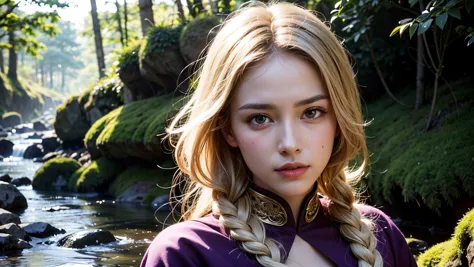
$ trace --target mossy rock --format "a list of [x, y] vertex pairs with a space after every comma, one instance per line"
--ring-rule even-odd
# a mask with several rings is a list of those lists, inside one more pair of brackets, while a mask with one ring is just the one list
[[71, 142], [79, 140], [82, 140], [90, 127], [90, 123], [87, 119], [86, 114], [83, 108], [79, 103], [79, 96], [72, 96], [63, 104], [58, 106], [56, 112], [56, 117], [53, 123], [54, 129], [58, 137], [62, 140], [66, 142]]
[[[472, 120], [472, 109], [474, 105], [474, 91], [471, 84], [458, 84], [453, 91], [457, 99], [457, 107], [449, 88], [442, 89], [434, 111], [435, 116], [432, 120], [436, 123], [428, 132], [424, 131], [430, 104], [417, 111], [400, 105], [389, 98], [383, 98], [367, 106], [366, 120], [373, 122], [366, 128], [369, 150], [372, 154], [371, 159], [370, 174], [366, 180], [371, 197], [377, 204], [391, 207], [401, 213], [408, 213], [413, 208], [419, 207], [427, 211], [448, 217], [443, 211], [453, 211], [452, 207], [465, 200], [474, 198], [474, 120]], [[415, 101], [415, 90], [401, 92], [397, 97], [403, 102], [408, 103]]]
[[221, 22], [220, 18], [215, 16], [206, 16], [208, 17], [197, 18], [188, 23], [184, 28], [180, 36], [180, 51], [183, 57], [188, 64], [193, 62], [197, 60], [199, 56], [204, 50], [208, 44], [212, 41], [217, 33], [217, 27]]
[[17, 112], [7, 112], [3, 114], [1, 118], [2, 126], [7, 128], [9, 127], [13, 127], [22, 123], [22, 115]]
[[68, 185], [68, 189], [75, 192], [101, 192], [105, 191], [108, 186], [116, 177], [123, 169], [122, 164], [113, 161], [105, 158], [100, 158], [97, 160], [93, 160], [90, 164], [79, 169], [73, 174], [69, 180]]
[[178, 80], [178, 76], [184, 79], [184, 76], [180, 75], [185, 66], [185, 63], [181, 55], [179, 45], [179, 39], [181, 32], [183, 26], [177, 26], [171, 27], [161, 26], [152, 28], [148, 33], [144, 43], [141, 47], [139, 54], [140, 72], [146, 79], [158, 85], [164, 89], [163, 93], [175, 91], [179, 82]]
[[100, 119], [92, 125], [85, 138], [86, 146], [90, 147], [94, 144], [103, 156], [112, 159], [120, 159], [133, 158], [144, 159], [149, 162], [158, 163], [170, 158], [170, 151], [166, 152], [161, 141], [161, 137], [156, 136], [163, 134], [169, 118], [174, 115], [181, 105], [180, 98], [176, 98], [171, 95], [156, 97], [134, 102], [120, 107], [114, 110]]
[[[149, 188], [149, 191], [144, 194], [142, 204], [149, 204], [158, 196], [169, 194], [169, 189], [166, 187], [170, 187], [174, 170], [164, 170], [157, 167], [154, 168], [135, 165], [129, 167], [116, 178], [109, 188], [109, 193], [114, 196], [117, 197], [123, 194], [127, 189], [140, 182], [149, 182], [155, 186]], [[167, 162], [163, 167], [168, 168], [172, 167], [171, 163]]]
[[474, 209], [473, 209], [465, 215], [456, 226], [453, 237], [449, 240], [438, 244], [432, 247], [418, 257], [417, 265], [421, 267], [448, 266], [470, 266], [474, 261], [474, 254], [468, 253], [468, 247], [474, 240]]
[[58, 190], [67, 188], [68, 182], [72, 174], [76, 172], [81, 166], [79, 162], [73, 159], [67, 158], [54, 158], [44, 163], [36, 172], [33, 178], [32, 183], [33, 189], [40, 190]]

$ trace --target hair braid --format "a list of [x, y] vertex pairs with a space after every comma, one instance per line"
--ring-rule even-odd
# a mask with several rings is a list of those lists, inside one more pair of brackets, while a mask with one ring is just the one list
[[339, 229], [343, 237], [351, 243], [350, 246], [352, 252], [359, 260], [358, 266], [361, 267], [375, 266], [376, 267], [383, 266], [383, 260], [380, 253], [376, 249], [377, 240], [373, 231], [373, 224], [371, 220], [365, 218], [354, 204], [355, 202], [355, 197], [350, 185], [346, 183], [344, 176], [338, 175], [332, 179], [331, 184], [327, 189], [328, 196], [331, 202], [328, 208], [330, 216], [337, 222], [340, 223]]
[[280, 262], [281, 257], [279, 247], [273, 240], [266, 238], [264, 226], [262, 222], [258, 220], [255, 216], [251, 214], [251, 209], [250, 198], [246, 193], [238, 198], [236, 205], [235, 205], [230, 201], [224, 195], [220, 194], [213, 203], [213, 211], [220, 216], [219, 222], [229, 231], [230, 237], [239, 242], [243, 250], [255, 256], [258, 262], [264, 266], [273, 267], [281, 267], [286, 266]]

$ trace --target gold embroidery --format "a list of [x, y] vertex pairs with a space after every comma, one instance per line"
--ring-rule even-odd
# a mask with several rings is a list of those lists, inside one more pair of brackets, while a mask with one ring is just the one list
[[315, 218], [319, 210], [320, 204], [317, 192], [315, 192], [313, 196], [310, 200], [306, 208], [305, 217], [306, 224], [312, 222]]
[[[265, 223], [276, 226], [282, 226], [287, 223], [288, 217], [286, 212], [282, 205], [273, 199], [257, 192], [249, 188], [249, 194], [251, 198], [251, 202], [252, 208], [255, 213], [259, 219]], [[313, 196], [308, 203], [305, 210], [305, 222], [308, 223], [312, 222], [315, 218], [319, 210], [320, 204], [317, 192], [315, 192]]]
[[249, 189], [251, 200], [253, 210], [259, 218], [261, 220], [265, 223], [276, 226], [282, 226], [286, 224], [287, 220], [287, 214], [284, 208], [276, 201], [253, 190]]

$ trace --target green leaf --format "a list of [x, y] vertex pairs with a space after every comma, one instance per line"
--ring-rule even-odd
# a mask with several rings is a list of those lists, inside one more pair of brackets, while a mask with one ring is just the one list
[[449, 15], [460, 20], [461, 18], [461, 14], [459, 9], [455, 8], [456, 9], [449, 9], [448, 12]]
[[430, 27], [433, 20], [434, 19], [430, 19], [426, 21], [421, 24], [421, 26], [419, 26], [418, 31], [418, 35], [421, 35], [422, 34]]
[[469, 14], [470, 12], [474, 6], [474, 0], [466, 0], [466, 9]]
[[473, 42], [474, 44], [474, 36], [470, 36], [472, 37], [468, 40], [467, 46], [470, 46]]
[[400, 35], [401, 37], [403, 33], [408, 27], [409, 25], [410, 27], [410, 23], [405, 23], [407, 24], [401, 25], [400, 31]]
[[442, 14], [436, 17], [436, 24], [442, 31], [446, 23], [448, 16], [447, 12]]
[[390, 37], [391, 37], [395, 34], [400, 30], [402, 26], [400, 26], [402, 25], [398, 26], [392, 30], [391, 35], [390, 33]]
[[341, 6], [342, 2], [343, 1], [338, 1], [334, 6], [335, 9], [337, 9]]
[[410, 40], [416, 31], [419, 25], [418, 23], [412, 23], [409, 30], [410, 38]]

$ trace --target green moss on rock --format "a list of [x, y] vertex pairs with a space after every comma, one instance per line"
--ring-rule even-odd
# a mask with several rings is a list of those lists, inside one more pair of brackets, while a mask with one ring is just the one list
[[137, 43], [133, 43], [126, 47], [120, 52], [119, 51], [118, 62], [118, 68], [121, 69], [128, 67], [126, 66], [134, 65], [138, 65], [139, 63], [139, 55], [140, 49], [142, 45], [142, 42], [135, 42]]
[[420, 267], [443, 266], [460, 266], [458, 265], [453, 265], [452, 262], [462, 262], [466, 256], [466, 251], [468, 246], [474, 239], [474, 209], [473, 209], [465, 215], [456, 226], [453, 237], [449, 240], [435, 245], [419, 256], [417, 263]]
[[140, 53], [140, 57], [144, 58], [143, 55], [150, 53], [161, 53], [165, 52], [165, 49], [172, 47], [179, 47], [179, 41], [181, 32], [183, 28], [180, 24], [176, 26], [165, 26], [151, 27], [147, 35], [145, 43], [141, 46]]
[[[471, 111], [474, 105], [474, 90], [467, 84], [456, 86], [455, 94], [458, 102], [457, 108], [452, 95], [448, 89], [441, 90], [440, 97], [437, 102], [433, 120], [436, 125], [427, 132], [422, 131], [426, 124], [426, 115], [429, 111], [429, 105], [418, 111], [400, 105], [387, 97], [367, 106], [368, 113], [366, 121], [374, 120], [367, 129], [368, 143], [369, 149], [373, 154], [371, 158], [371, 171], [368, 181], [370, 193], [374, 200], [380, 203], [389, 202], [393, 204], [393, 192], [400, 192], [405, 202], [419, 203], [428, 208], [439, 213], [441, 206], [445, 203], [451, 206], [462, 196], [474, 197], [474, 143], [468, 140], [474, 140], [474, 122]], [[405, 103], [413, 102], [415, 90], [398, 96]]]
[[3, 114], [2, 113], [1, 120], [4, 127], [12, 127], [18, 125], [22, 123], [22, 115], [17, 112], [7, 112]]
[[[67, 183], [69, 180], [72, 174], [76, 172], [81, 166], [79, 162], [73, 159], [67, 158], [54, 158], [44, 163], [36, 172], [33, 178], [32, 183], [33, 188], [39, 190], [47, 190], [56, 189], [55, 183], [58, 186], [58, 180], [61, 180]], [[62, 180], [57, 178], [62, 177]]]
[[[123, 193], [131, 186], [136, 183], [142, 181], [150, 181], [157, 185], [157, 186], [144, 197], [143, 202], [145, 204], [150, 204], [155, 197], [169, 193], [169, 189], [159, 187], [168, 187], [171, 185], [171, 181], [173, 173], [172, 171], [163, 170], [158, 168], [150, 168], [139, 166], [131, 166], [119, 175], [109, 187], [109, 193], [114, 196], [117, 197]], [[162, 167], [167, 167], [171, 164], [169, 163]]]
[[103, 117], [93, 124], [86, 135], [85, 140], [86, 144], [91, 144], [95, 143], [98, 148], [105, 155], [110, 158], [119, 158], [134, 157], [146, 159], [155, 162], [161, 159], [170, 157], [165, 155], [161, 145], [161, 137], [156, 136], [164, 133], [165, 126], [168, 124], [167, 119], [174, 114], [180, 105], [172, 105], [179, 100], [170, 95], [165, 96], [156, 97], [134, 102], [116, 109]]
[[99, 158], [98, 160], [94, 160], [88, 165], [83, 167], [75, 172], [71, 177], [68, 184], [68, 188], [72, 191], [79, 192], [103, 192], [108, 186], [116, 177], [123, 169], [122, 165], [111, 160], [104, 158]]

